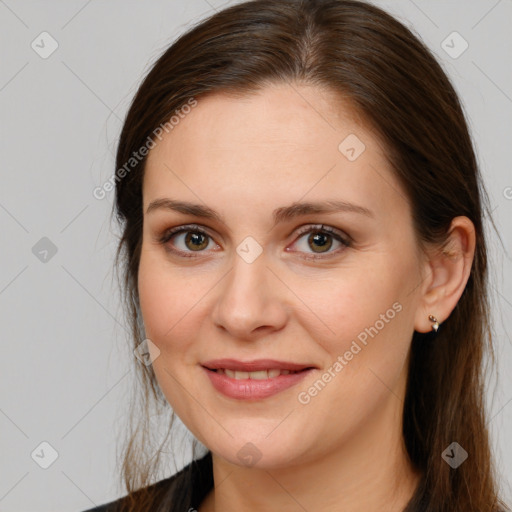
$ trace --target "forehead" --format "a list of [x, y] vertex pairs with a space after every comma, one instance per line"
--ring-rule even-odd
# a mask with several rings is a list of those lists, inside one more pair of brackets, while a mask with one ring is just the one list
[[[264, 146], [267, 151], [284, 152], [288, 145], [299, 151], [324, 150], [329, 148], [338, 152], [338, 145], [344, 134], [354, 133], [371, 145], [375, 145], [378, 141], [369, 140], [370, 132], [364, 125], [359, 114], [347, 101], [330, 91], [316, 87], [299, 85], [275, 84], [243, 96], [234, 96], [227, 93], [215, 93], [198, 98], [196, 107], [180, 119], [165, 139], [173, 139], [174, 146], [195, 145], [196, 151], [236, 152]], [[152, 150], [150, 154], [151, 160], [169, 149], [170, 144], [158, 144], [159, 148]], [[187, 154], [187, 160], [194, 159], [194, 154]]]
[[225, 94], [213, 94], [197, 99], [197, 105], [150, 151], [146, 165], [144, 181], [144, 205], [146, 209], [150, 201], [162, 196], [183, 197], [193, 200], [206, 198], [215, 200], [215, 207], [228, 208], [236, 197], [238, 204], [248, 207], [277, 206], [304, 198], [313, 200], [339, 197], [347, 201], [356, 201], [389, 210], [394, 195], [405, 197], [388, 164], [383, 146], [348, 102], [332, 92], [317, 87], [293, 85], [274, 85], [243, 97], [236, 97]]

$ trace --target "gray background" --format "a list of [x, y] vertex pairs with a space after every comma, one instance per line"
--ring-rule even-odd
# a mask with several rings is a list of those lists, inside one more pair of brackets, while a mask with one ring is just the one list
[[[116, 142], [128, 104], [149, 65], [187, 25], [232, 2], [159, 0], [150, 2], [82, 0], [55, 1], [0, 0], [0, 62], [1, 156], [0, 221], [1, 234], [0, 299], [2, 355], [0, 359], [0, 511], [79, 511], [122, 495], [116, 485], [115, 441], [123, 426], [132, 373], [126, 344], [127, 332], [111, 272], [117, 234], [109, 219], [114, 193], [98, 201], [91, 192], [113, 173]], [[512, 432], [512, 361], [510, 333], [512, 313], [511, 259], [512, 175], [510, 168], [510, 135], [512, 131], [512, 43], [509, 32], [512, 20], [511, 0], [450, 1], [402, 0], [377, 3], [396, 15], [432, 48], [456, 85], [467, 112], [503, 246], [491, 231], [493, 308], [499, 375], [489, 378], [489, 426], [506, 497], [511, 497], [512, 447], [506, 436]], [[460, 38], [445, 39], [456, 30], [469, 45], [465, 53], [453, 58], [463, 47]], [[47, 59], [40, 56], [51, 49], [52, 40], [40, 34], [46, 30], [59, 46]], [[52, 449], [58, 457], [46, 470], [39, 465], [51, 462]], [[451, 57], [441, 46], [446, 39], [451, 47]], [[167, 475], [174, 473], [178, 466], [169, 465]]]

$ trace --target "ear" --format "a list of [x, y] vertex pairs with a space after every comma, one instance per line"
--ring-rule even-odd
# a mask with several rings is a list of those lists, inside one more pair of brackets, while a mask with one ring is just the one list
[[429, 319], [429, 315], [433, 315], [440, 324], [447, 319], [457, 304], [463, 292], [469, 278], [475, 251], [475, 228], [470, 219], [464, 216], [460, 216], [453, 219], [450, 227], [447, 241], [442, 250], [438, 248], [430, 251], [426, 258], [424, 271], [425, 279], [423, 283], [421, 295], [415, 319], [415, 330], [419, 332], [431, 332], [433, 323]]

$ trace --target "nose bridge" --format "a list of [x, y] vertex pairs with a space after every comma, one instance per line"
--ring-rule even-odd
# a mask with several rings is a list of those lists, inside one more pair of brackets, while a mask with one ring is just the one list
[[268, 260], [262, 249], [258, 250], [252, 241], [246, 239], [236, 248], [238, 253], [234, 254], [232, 267], [220, 289], [220, 293], [214, 309], [214, 324], [223, 327], [234, 336], [242, 338], [250, 336], [253, 331], [263, 326], [271, 328], [280, 328], [285, 320], [285, 314], [280, 296], [279, 288], [271, 271], [267, 268]]

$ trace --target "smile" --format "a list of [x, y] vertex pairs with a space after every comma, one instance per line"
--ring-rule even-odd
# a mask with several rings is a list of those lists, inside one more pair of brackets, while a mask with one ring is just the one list
[[274, 395], [292, 387], [301, 381], [315, 369], [310, 367], [299, 370], [295, 370], [272, 368], [267, 370], [247, 371], [232, 370], [225, 368], [218, 368], [212, 369], [202, 366], [203, 371], [205, 372], [214, 389], [223, 395], [227, 397], [239, 400], [260, 400]]

